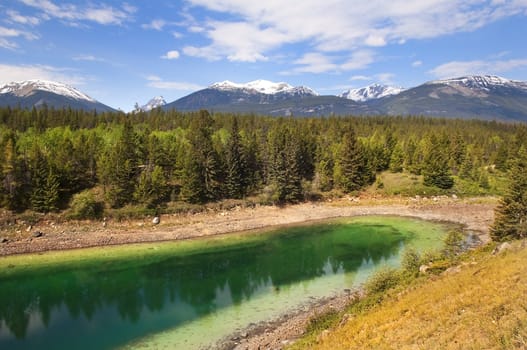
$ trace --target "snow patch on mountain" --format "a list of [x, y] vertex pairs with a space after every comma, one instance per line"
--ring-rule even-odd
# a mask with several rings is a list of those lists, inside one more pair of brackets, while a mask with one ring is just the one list
[[491, 75], [475, 75], [473, 76], [468, 76], [456, 78], [440, 80], [431, 81], [425, 84], [433, 84], [454, 85], [461, 86], [472, 89], [478, 89], [488, 91], [493, 88], [500, 87], [509, 87], [522, 89], [527, 91], [527, 82], [521, 81], [512, 80], [505, 78], [497, 76]]
[[21, 97], [29, 96], [36, 92], [37, 90], [50, 92], [56, 94], [77, 100], [83, 100], [91, 102], [97, 102], [96, 100], [74, 88], [66, 84], [51, 81], [41, 80], [26, 80], [28, 81], [12, 82], [0, 87], [0, 94], [12, 94]]
[[396, 87], [378, 84], [372, 84], [365, 87], [353, 89], [346, 90], [341, 94], [337, 96], [345, 98], [358, 102], [363, 102], [374, 99], [378, 99], [384, 97], [398, 94], [405, 90], [404, 88], [400, 87]]
[[142, 111], [143, 111], [147, 112], [153, 110], [153, 109], [161, 107], [167, 104], [168, 103], [164, 100], [163, 96], [156, 96], [150, 100], [144, 105], [138, 108]]
[[279, 82], [277, 83], [266, 80], [257, 80], [246, 83], [236, 83], [226, 80], [226, 81], [214, 83], [208, 88], [225, 91], [231, 91], [242, 90], [249, 93], [258, 93], [270, 95], [280, 94], [282, 93], [296, 95], [310, 95], [317, 96], [318, 94], [311, 88], [303, 86], [294, 87], [287, 83], [283, 82]]

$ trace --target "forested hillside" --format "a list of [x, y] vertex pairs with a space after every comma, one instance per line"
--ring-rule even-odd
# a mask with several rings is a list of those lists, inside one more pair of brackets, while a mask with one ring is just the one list
[[457, 185], [466, 183], [485, 192], [499, 191], [492, 180], [505, 173], [527, 137], [527, 129], [521, 124], [408, 117], [273, 118], [250, 115], [210, 114], [205, 111], [184, 113], [158, 110], [133, 114], [115, 113], [96, 114], [68, 109], [17, 110], [6, 108], [0, 110], [0, 139], [2, 172], [1, 205], [9, 210], [47, 212], [69, 209], [74, 217], [96, 217], [102, 215], [104, 209], [119, 208], [130, 205], [159, 211], [172, 203], [203, 203], [231, 199], [253, 198], [260, 202], [280, 204], [356, 192], [371, 184], [381, 190], [384, 185], [377, 174], [405, 174], [423, 194], [444, 193], [460, 195]]

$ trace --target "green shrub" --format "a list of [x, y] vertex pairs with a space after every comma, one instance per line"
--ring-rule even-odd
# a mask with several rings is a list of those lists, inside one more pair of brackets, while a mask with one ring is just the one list
[[308, 323], [306, 327], [306, 333], [310, 333], [319, 332], [328, 329], [336, 324], [339, 318], [339, 313], [335, 310], [330, 310], [328, 312], [316, 315], [311, 318]]
[[464, 238], [463, 233], [456, 229], [448, 231], [444, 241], [444, 245], [443, 253], [445, 257], [449, 258], [453, 258], [460, 254], [463, 250]]
[[415, 274], [419, 273], [419, 269], [421, 265], [421, 257], [420, 255], [415, 249], [411, 248], [406, 248], [402, 256], [401, 265], [404, 271], [411, 274]]
[[88, 191], [84, 191], [73, 196], [71, 203], [71, 212], [69, 216], [74, 219], [98, 219], [102, 218], [104, 212], [104, 208], [103, 203], [96, 200], [92, 192]]
[[366, 293], [369, 294], [381, 293], [391, 288], [396, 286], [400, 280], [400, 276], [397, 270], [390, 267], [386, 267], [379, 270], [372, 275], [366, 282], [364, 286]]

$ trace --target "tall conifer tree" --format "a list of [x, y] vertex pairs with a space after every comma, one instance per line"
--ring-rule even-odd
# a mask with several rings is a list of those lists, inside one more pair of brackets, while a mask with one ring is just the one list
[[450, 173], [449, 162], [449, 144], [447, 136], [443, 134], [439, 139], [435, 134], [431, 134], [428, 146], [429, 147], [425, 155], [422, 173], [424, 178], [423, 183], [428, 186], [435, 186], [442, 189], [448, 189], [452, 187], [454, 183], [454, 181]]
[[245, 195], [247, 190], [246, 171], [247, 165], [239, 131], [238, 120], [235, 116], [232, 123], [231, 134], [227, 143], [226, 158], [226, 177], [225, 184], [227, 197], [240, 199]]
[[517, 158], [513, 162], [510, 172], [510, 184], [508, 189], [495, 211], [495, 220], [490, 230], [491, 236], [493, 240], [500, 241], [527, 237], [527, 151], [523, 146], [518, 152]]
[[359, 190], [371, 180], [372, 176], [372, 171], [368, 166], [364, 148], [360, 143], [355, 134], [354, 128], [348, 127], [342, 138], [342, 142], [339, 161], [340, 173], [339, 185], [344, 192], [350, 192]]

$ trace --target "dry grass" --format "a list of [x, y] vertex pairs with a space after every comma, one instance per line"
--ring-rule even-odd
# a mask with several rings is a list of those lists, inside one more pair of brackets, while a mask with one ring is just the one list
[[527, 349], [527, 248], [520, 249], [517, 242], [517, 251], [510, 251], [496, 257], [487, 252], [475, 255], [476, 260], [462, 265], [460, 272], [434, 278], [418, 287], [390, 296], [382, 303], [369, 312], [351, 316], [334, 329], [319, 335], [317, 342], [312, 348], [317, 349]]

